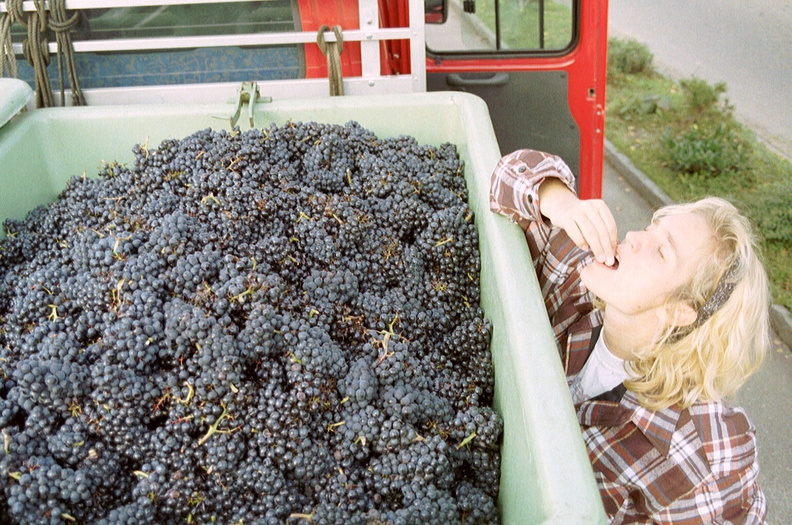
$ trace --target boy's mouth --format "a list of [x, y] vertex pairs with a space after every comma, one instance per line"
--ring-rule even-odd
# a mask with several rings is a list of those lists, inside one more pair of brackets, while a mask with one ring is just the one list
[[606, 265], [609, 269], [613, 270], [617, 270], [619, 268], [620, 264], [620, 250], [622, 242], [619, 242], [614, 251], [614, 255], [613, 264], [609, 266], [607, 265]]
[[609, 265], [605, 262], [601, 263], [600, 264], [606, 268], [613, 271], [617, 270], [619, 267], [620, 263], [618, 255], [615, 255], [614, 258], [613, 264]]

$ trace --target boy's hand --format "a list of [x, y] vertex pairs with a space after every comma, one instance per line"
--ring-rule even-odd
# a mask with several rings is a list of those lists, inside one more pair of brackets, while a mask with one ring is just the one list
[[592, 251], [596, 260], [610, 266], [614, 264], [615, 258], [615, 249], [618, 242], [617, 227], [613, 215], [605, 202], [601, 200], [581, 200], [558, 179], [545, 179], [539, 188], [539, 203], [541, 213], [546, 217], [556, 226], [564, 229], [575, 244], [582, 249]]

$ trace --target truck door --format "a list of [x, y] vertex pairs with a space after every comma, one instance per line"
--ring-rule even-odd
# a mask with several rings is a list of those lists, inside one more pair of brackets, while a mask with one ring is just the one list
[[563, 158], [578, 177], [579, 190], [581, 197], [600, 197], [602, 175], [607, 35], [607, 0], [426, 0], [427, 91], [457, 90], [474, 93], [487, 102], [502, 154], [522, 148], [538, 149], [556, 154]]

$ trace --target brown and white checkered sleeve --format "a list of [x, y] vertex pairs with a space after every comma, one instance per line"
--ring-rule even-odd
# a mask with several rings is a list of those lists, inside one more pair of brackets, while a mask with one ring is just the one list
[[529, 149], [521, 149], [507, 155], [500, 160], [491, 177], [490, 204], [491, 210], [507, 217], [523, 226], [526, 221], [541, 221], [538, 203], [538, 187], [545, 178], [554, 177], [563, 181], [574, 192], [574, 176], [569, 168], [561, 158], [551, 154]]

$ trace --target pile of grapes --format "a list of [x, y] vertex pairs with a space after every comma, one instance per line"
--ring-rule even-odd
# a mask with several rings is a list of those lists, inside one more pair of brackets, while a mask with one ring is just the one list
[[165, 140], [156, 149], [135, 145], [135, 165], [103, 164], [97, 177], [74, 176], [53, 204], [33, 210], [23, 221], [8, 220], [0, 251], [0, 523], [363, 524], [496, 523], [502, 419], [491, 409], [494, 382], [489, 345], [491, 326], [478, 307], [480, 266], [477, 239], [460, 160], [453, 145], [423, 146], [410, 137], [381, 139], [352, 121], [344, 126], [298, 122], [245, 132], [203, 130], [181, 140]]

